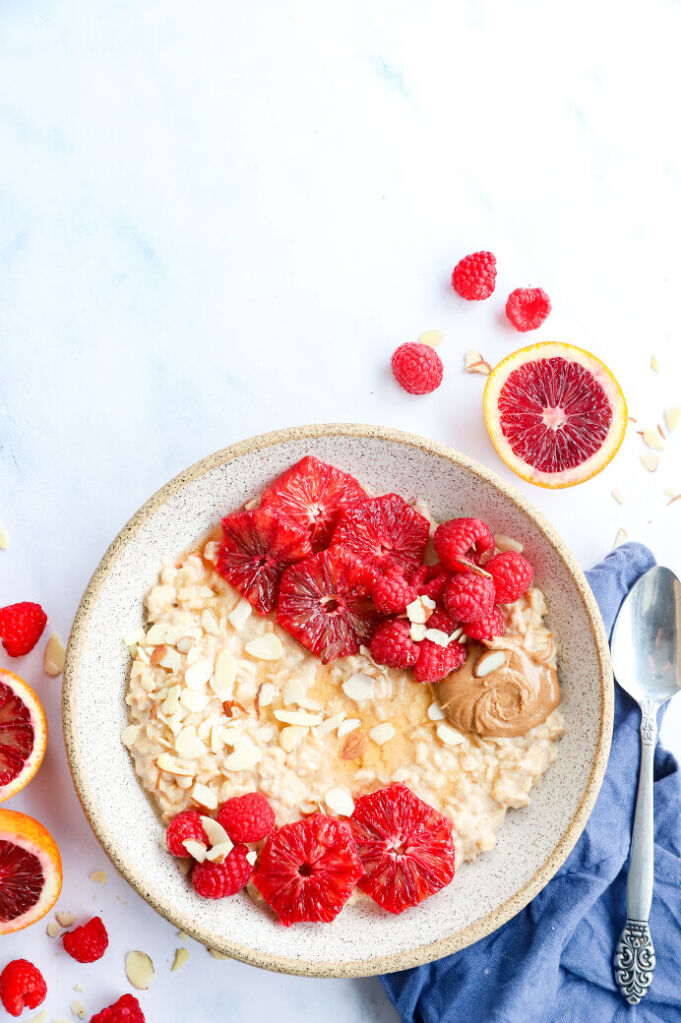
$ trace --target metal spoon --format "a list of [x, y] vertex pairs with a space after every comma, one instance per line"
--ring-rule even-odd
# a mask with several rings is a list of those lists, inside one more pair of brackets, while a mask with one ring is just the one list
[[654, 859], [653, 788], [653, 764], [658, 708], [681, 689], [681, 583], [670, 569], [658, 566], [653, 568], [640, 578], [623, 602], [614, 627], [611, 647], [613, 671], [618, 682], [641, 707], [641, 756], [637, 799], [632, 836], [627, 884], [627, 920], [616, 950], [614, 963], [617, 984], [627, 1003], [636, 1004], [647, 994], [655, 966], [655, 953], [648, 922], [653, 890]]

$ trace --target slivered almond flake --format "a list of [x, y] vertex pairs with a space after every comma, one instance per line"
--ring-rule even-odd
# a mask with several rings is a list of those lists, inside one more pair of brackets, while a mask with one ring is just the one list
[[189, 711], [195, 713], [201, 712], [206, 706], [208, 702], [208, 696], [203, 692], [187, 689], [183, 689], [179, 698], [179, 701], [184, 708]]
[[446, 723], [439, 723], [436, 728], [436, 733], [439, 739], [446, 745], [458, 745], [466, 741], [463, 735]]
[[354, 730], [348, 737], [340, 754], [342, 759], [351, 760], [355, 759], [361, 756], [365, 750], [368, 742], [367, 738], [363, 731], [359, 730]]
[[144, 645], [156, 645], [165, 643], [167, 637], [168, 625], [165, 623], [155, 623], [148, 630], [144, 638]]
[[[36, 1015], [25, 1021], [25, 1023], [46, 1023], [47, 1017], [47, 1010], [43, 1010]], [[60, 1020], [55, 1020], [54, 1023], [60, 1023]], [[65, 1021], [65, 1023], [69, 1023], [69, 1021]]]
[[681, 499], [681, 493], [679, 494], [673, 495], [667, 503], [667, 507], [668, 506], [674, 503], [680, 499]]
[[429, 705], [427, 713], [429, 719], [434, 721], [445, 720], [445, 714], [439, 702], [435, 701]]
[[334, 786], [327, 790], [325, 794], [324, 800], [328, 808], [334, 813], [340, 815], [350, 817], [354, 811], [354, 802], [348, 790], [340, 786]]
[[338, 738], [342, 738], [361, 727], [361, 723], [360, 719], [353, 718], [349, 718], [339, 723], [337, 732]]
[[189, 856], [200, 863], [205, 861], [207, 852], [207, 846], [203, 843], [193, 839], [186, 839], [182, 844]]
[[199, 805], [204, 807], [209, 810], [217, 809], [218, 803], [217, 793], [212, 789], [202, 783], [196, 782], [193, 786], [190, 792], [191, 798]]
[[222, 825], [214, 818], [207, 816], [201, 816], [201, 822], [204, 830], [212, 846], [220, 845], [230, 842], [229, 836]]
[[252, 608], [250, 604], [245, 598], [241, 598], [239, 602], [229, 615], [227, 616], [228, 620], [235, 630], [240, 631], [243, 627], [250, 616], [252, 612]]
[[623, 505], [625, 501], [625, 497], [621, 490], [617, 488], [615, 488], [611, 491], [611, 495], [618, 504]]
[[289, 725], [282, 729], [279, 738], [279, 745], [287, 752], [291, 752], [301, 743], [308, 733], [309, 729], [305, 727], [296, 725]]
[[429, 598], [424, 596], [420, 596], [406, 606], [407, 619], [413, 624], [425, 624], [430, 616], [435, 605], [430, 606], [431, 603]]
[[654, 372], [659, 373], [659, 363], [656, 355], [652, 353], [650, 363], [650, 367]]
[[613, 544], [613, 548], [615, 548], [626, 542], [628, 535], [626, 531], [622, 528], [620, 528], [617, 533]]
[[369, 733], [370, 738], [378, 745], [382, 745], [391, 740], [395, 734], [395, 728], [390, 722], [383, 722], [372, 729]]
[[321, 724], [323, 719], [321, 715], [317, 714], [312, 714], [306, 711], [289, 711], [275, 710], [274, 715], [275, 719], [285, 724], [292, 725], [299, 725], [309, 727]]
[[49, 638], [45, 649], [44, 658], [44, 670], [47, 675], [53, 677], [59, 676], [63, 671], [65, 656], [65, 650], [64, 645], [58, 633], [54, 632]]
[[201, 689], [209, 680], [213, 674], [213, 666], [209, 661], [201, 660], [193, 664], [186, 670], [184, 678], [186, 686], [191, 689]]
[[126, 975], [131, 985], [138, 990], [145, 990], [149, 988], [153, 980], [155, 972], [152, 960], [147, 954], [136, 950], [128, 953], [125, 962]]
[[501, 667], [506, 663], [507, 655], [505, 650], [496, 650], [480, 658], [475, 667], [474, 672], [475, 677], [482, 678]]
[[187, 726], [182, 729], [175, 739], [175, 751], [182, 759], [196, 759], [206, 754], [207, 748], [205, 744], [199, 739], [195, 728], [191, 726]]
[[340, 728], [346, 716], [344, 712], [340, 712], [325, 719], [317, 726], [313, 730], [313, 734], [318, 737], [322, 737], [338, 728], [340, 733]]
[[90, 879], [95, 883], [102, 884], [106, 884], [107, 880], [107, 873], [103, 870], [99, 869], [92, 871], [89, 875]]
[[138, 736], [141, 730], [141, 725], [129, 725], [121, 732], [121, 741], [127, 748], [131, 748]]
[[135, 648], [137, 644], [145, 637], [145, 631], [143, 627], [140, 627], [123, 637], [123, 642], [126, 646]]
[[226, 717], [234, 717], [234, 711], [238, 710], [246, 714], [246, 708], [237, 700], [233, 699], [223, 701], [223, 711]]
[[282, 692], [282, 699], [284, 704], [288, 706], [295, 704], [302, 705], [306, 699], [306, 692], [302, 682], [297, 678], [292, 678], [287, 681]]
[[426, 636], [428, 630], [426, 624], [420, 623], [412, 623], [410, 627], [410, 637], [413, 642], [420, 642], [427, 637]]
[[234, 747], [234, 752], [225, 757], [224, 764], [227, 770], [233, 771], [250, 770], [259, 761], [261, 754], [259, 749], [251, 740], [244, 736], [236, 740]]
[[515, 539], [504, 534], [496, 534], [494, 537], [496, 549], [501, 552], [508, 551], [513, 551], [521, 554], [524, 549], [524, 545]]
[[221, 700], [229, 699], [232, 695], [237, 669], [237, 662], [234, 656], [227, 650], [223, 650], [219, 654], [215, 663], [215, 668], [213, 677], [210, 683], [212, 689]]
[[656, 426], [658, 432], [660, 436], [664, 441], [665, 437], [664, 433], [660, 424], [658, 423]]
[[185, 764], [181, 764], [179, 760], [168, 753], [163, 753], [156, 758], [155, 763], [159, 770], [171, 774], [184, 777], [193, 777], [195, 772], [193, 768]]
[[218, 620], [213, 610], [209, 608], [205, 608], [202, 613], [201, 618], [201, 625], [204, 632], [211, 635], [218, 636], [220, 632]]
[[244, 648], [246, 652], [257, 659], [270, 661], [279, 660], [283, 654], [283, 646], [281, 640], [273, 633], [271, 632], [255, 638], [246, 643]]
[[476, 373], [484, 375], [490, 375], [492, 366], [474, 349], [468, 349], [465, 354], [464, 359], [464, 371], [471, 373]]
[[87, 1014], [86, 1008], [83, 1003], [78, 1000], [73, 1000], [70, 1004], [70, 1010], [73, 1015], [82, 1020], [84, 1020]]
[[211, 849], [206, 852], [206, 859], [210, 862], [218, 864], [222, 864], [231, 851], [233, 847], [231, 840], [227, 839], [227, 841], [214, 845]]
[[449, 635], [445, 631], [438, 629], [431, 629], [426, 630], [425, 639], [426, 639], [441, 647], [445, 648], [448, 646], [450, 639]]
[[651, 428], [645, 428], [642, 433], [643, 439], [647, 446], [656, 450], [664, 450], [664, 443], [655, 429]]
[[681, 417], [681, 405], [679, 405], [665, 410], [664, 415], [665, 422], [668, 432], [672, 432], [678, 424]]
[[55, 921], [51, 921], [47, 924], [46, 931], [47, 935], [52, 938], [56, 937], [60, 932], [61, 928], [59, 924]]
[[157, 645], [150, 656], [150, 665], [155, 666], [159, 665], [163, 658], [166, 656], [168, 648], [165, 644]]
[[648, 451], [644, 456], [640, 456], [640, 461], [644, 468], [651, 473], [656, 471], [659, 465], [659, 459], [652, 451]]
[[356, 702], [361, 702], [373, 698], [374, 694], [374, 680], [370, 676], [360, 673], [356, 673], [346, 680], [342, 685], [342, 689], [346, 696]]
[[250, 850], [246, 855], [247, 861], [253, 866], [257, 862], [258, 855], [256, 850]]
[[161, 666], [168, 669], [174, 673], [178, 672], [181, 664], [181, 660], [179, 652], [173, 647], [167, 647], [166, 653], [160, 662]]
[[181, 947], [176, 950], [174, 960], [171, 968], [171, 972], [175, 972], [180, 969], [188, 960], [190, 953], [186, 947]]
[[430, 329], [420, 334], [417, 339], [418, 342], [433, 348], [439, 346], [442, 342], [444, 338], [444, 333], [438, 329]]
[[269, 682], [264, 682], [261, 687], [258, 694], [259, 706], [263, 707], [271, 705], [273, 701], [275, 690], [273, 684]]
[[58, 911], [55, 915], [57, 920], [61, 926], [61, 927], [66, 928], [70, 927], [76, 920], [76, 914], [70, 911]]

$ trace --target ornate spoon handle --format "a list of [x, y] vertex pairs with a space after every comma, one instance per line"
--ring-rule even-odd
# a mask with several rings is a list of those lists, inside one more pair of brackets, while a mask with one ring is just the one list
[[615, 953], [615, 973], [618, 986], [627, 1002], [637, 1004], [645, 995], [651, 982], [655, 964], [655, 953], [648, 924], [653, 889], [654, 865], [653, 780], [654, 745], [657, 733], [656, 705], [650, 702], [642, 705], [641, 736], [641, 757], [637, 799], [632, 836], [627, 884], [627, 920]]

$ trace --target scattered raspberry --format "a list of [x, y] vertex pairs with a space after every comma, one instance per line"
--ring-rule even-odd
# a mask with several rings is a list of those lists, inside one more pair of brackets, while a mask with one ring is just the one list
[[365, 491], [352, 476], [311, 456], [307, 456], [283, 473], [262, 495], [260, 507], [276, 509], [308, 531], [314, 548], [318, 550], [327, 546], [338, 519], [343, 510], [355, 501], [366, 497]]
[[371, 592], [375, 579], [374, 573], [368, 565], [343, 548], [335, 547], [311, 556], [301, 563], [289, 567], [282, 576], [277, 614], [278, 623], [325, 663], [337, 658], [358, 652], [360, 645], [369, 642], [381, 618], [371, 599]]
[[355, 504], [341, 516], [332, 538], [331, 547], [341, 546], [363, 560], [378, 573], [407, 572], [414, 569], [421, 563], [429, 535], [429, 525], [428, 520], [396, 494], [388, 494]]
[[450, 574], [440, 563], [431, 565], [420, 565], [409, 577], [409, 581], [418, 595], [427, 596], [436, 601], [440, 599], [450, 578]]
[[384, 909], [396, 914], [419, 903], [451, 882], [455, 871], [455, 851], [452, 836], [452, 825], [449, 820], [415, 795], [408, 787], [402, 784], [394, 784], [355, 800], [355, 808], [349, 823], [365, 873], [358, 883], [359, 887]]
[[463, 626], [464, 633], [471, 638], [479, 641], [483, 641], [504, 634], [504, 622], [502, 614], [496, 606], [489, 614], [474, 622], [465, 623]]
[[251, 878], [253, 867], [246, 857], [249, 851], [247, 846], [243, 844], [237, 844], [231, 850], [221, 865], [207, 860], [201, 863], [195, 863], [192, 872], [192, 881], [195, 891], [202, 897], [212, 899], [219, 899], [237, 894], [240, 890], [246, 886]]
[[40, 971], [29, 961], [25, 959], [16, 959], [7, 964], [0, 975], [0, 999], [6, 1011], [14, 1017], [20, 1016], [24, 1008], [34, 1009], [44, 1002], [47, 991], [47, 985]]
[[86, 923], [63, 935], [63, 945], [65, 950], [72, 958], [81, 963], [91, 963], [100, 959], [104, 954], [108, 945], [108, 937], [106, 929], [100, 917], [96, 916]]
[[419, 645], [419, 657], [414, 669], [415, 680], [420, 683], [434, 683], [440, 681], [453, 671], [461, 667], [466, 660], [468, 651], [466, 646], [456, 641], [452, 641], [445, 648], [429, 640], [423, 640]]
[[471, 572], [467, 573], [455, 573], [444, 592], [444, 600], [446, 608], [453, 617], [462, 622], [469, 622], [477, 620], [490, 613], [494, 607], [495, 599], [495, 586], [492, 579]]
[[391, 360], [391, 366], [394, 377], [398, 383], [403, 389], [412, 394], [426, 394], [434, 391], [440, 386], [443, 376], [443, 362], [435, 349], [427, 345], [417, 342], [408, 342], [398, 347], [393, 354]]
[[384, 615], [401, 614], [405, 612], [406, 606], [414, 600], [417, 595], [416, 589], [407, 582], [402, 575], [394, 573], [378, 577], [372, 591], [372, 598], [377, 609]]
[[485, 569], [492, 575], [496, 591], [496, 602], [501, 603], [510, 603], [518, 599], [528, 588], [533, 578], [533, 568], [529, 561], [522, 555], [512, 551], [498, 553], [486, 564]]
[[304, 921], [330, 922], [337, 916], [351, 895], [354, 885], [363, 873], [349, 826], [346, 822], [320, 813], [316, 813], [300, 821], [285, 825], [270, 835], [260, 855], [253, 880], [257, 888], [285, 926]]
[[218, 821], [228, 834], [232, 842], [237, 843], [257, 842], [267, 837], [275, 826], [275, 815], [267, 799], [262, 793], [254, 792], [229, 799], [221, 808], [217, 816]]
[[523, 332], [536, 329], [545, 321], [551, 310], [550, 298], [542, 288], [518, 288], [511, 292], [506, 303], [506, 316], [517, 330]]
[[29, 653], [39, 640], [47, 621], [47, 616], [39, 604], [31, 602], [22, 602], [0, 608], [0, 637], [7, 653], [12, 657], [18, 657]]
[[471, 562], [478, 565], [483, 561], [485, 556], [494, 549], [494, 539], [488, 527], [482, 520], [470, 518], [455, 518], [447, 521], [438, 526], [434, 535], [434, 548], [445, 567], [454, 572], [465, 572], [470, 570]]
[[194, 810], [186, 810], [177, 814], [168, 825], [165, 836], [167, 848], [172, 855], [178, 857], [185, 857], [189, 855], [184, 847], [183, 842], [187, 840], [198, 841], [209, 847], [210, 843], [201, 822], [201, 812]]
[[452, 284], [455, 291], [462, 297], [468, 300], [480, 300], [487, 299], [494, 292], [497, 271], [495, 257], [491, 252], [481, 251], [465, 257], [455, 266], [452, 276]]
[[90, 1023], [145, 1023], [145, 1018], [138, 1000], [130, 994], [125, 994], [110, 1006], [103, 1009], [92, 1017]]
[[265, 614], [275, 608], [282, 573], [289, 565], [310, 555], [312, 550], [308, 531], [282, 514], [268, 508], [259, 508], [251, 511], [236, 513], [226, 516], [222, 521], [223, 539], [218, 556], [218, 569], [223, 576], [244, 595], [260, 614]]
[[372, 656], [377, 663], [396, 668], [405, 668], [412, 667], [416, 664], [419, 654], [419, 647], [410, 639], [410, 622], [405, 619], [395, 619], [380, 626], [371, 640], [370, 648]]

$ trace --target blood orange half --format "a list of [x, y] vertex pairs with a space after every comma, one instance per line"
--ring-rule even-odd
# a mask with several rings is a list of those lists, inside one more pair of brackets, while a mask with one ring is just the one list
[[55, 903], [61, 890], [62, 869], [59, 851], [51, 835], [39, 822], [28, 816], [15, 811], [0, 809], [0, 935], [22, 929], [43, 917]]
[[607, 366], [589, 352], [567, 344], [550, 342], [525, 347], [511, 354], [495, 367], [488, 379], [484, 394], [484, 416], [491, 440], [503, 461], [518, 475], [534, 484], [549, 488], [569, 487], [590, 478], [603, 469], [614, 456], [622, 443], [627, 423], [627, 407], [621, 388]]
[[35, 693], [21, 678], [9, 671], [0, 668], [0, 802], [4, 802], [23, 788], [38, 770], [45, 752], [47, 740], [47, 726], [44, 711]]

